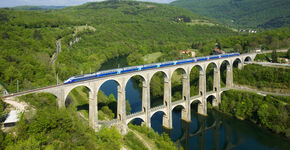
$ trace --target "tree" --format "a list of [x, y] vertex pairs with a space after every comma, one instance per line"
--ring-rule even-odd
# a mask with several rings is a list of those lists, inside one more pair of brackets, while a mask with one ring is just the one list
[[273, 63], [277, 63], [278, 61], [277, 53], [276, 50], [273, 50], [271, 55], [272, 61]]
[[240, 52], [243, 50], [243, 49], [241, 45], [237, 43], [236, 45], [235, 43], [234, 49], [235, 51]]
[[16, 144], [10, 145], [7, 147], [6, 148], [7, 150], [22, 149], [29, 149], [40, 150], [40, 141], [36, 140], [36, 138], [32, 136], [30, 137], [26, 140], [22, 140], [17, 142]]
[[0, 119], [2, 116], [2, 114], [4, 110], [4, 104], [1, 97], [0, 98]]
[[41, 40], [43, 39], [42, 35], [39, 30], [34, 30], [33, 37], [34, 39]]
[[132, 109], [128, 100], [126, 100], [126, 113], [127, 115], [130, 114]]
[[288, 49], [287, 54], [287, 58], [290, 59], [290, 49]]
[[7, 32], [3, 32], [5, 33], [2, 33], [2, 39], [9, 39], [10, 36], [9, 35]]
[[3, 149], [4, 145], [3, 142], [4, 144], [5, 135], [2, 131], [0, 127], [0, 147], [2, 147]]
[[122, 139], [122, 135], [118, 132], [116, 128], [112, 127], [114, 128], [108, 129], [110, 128], [103, 128], [98, 132], [97, 137], [100, 140], [96, 142], [100, 142], [99, 143], [102, 148], [102, 149], [106, 149], [111, 150], [120, 149], [121, 147]]

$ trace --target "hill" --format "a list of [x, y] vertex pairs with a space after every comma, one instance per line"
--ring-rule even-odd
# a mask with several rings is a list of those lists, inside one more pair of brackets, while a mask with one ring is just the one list
[[[91, 71], [97, 71], [103, 63], [109, 59], [121, 56], [133, 56], [131, 62], [143, 63], [139, 60], [143, 56], [150, 53], [159, 52], [163, 53], [162, 57], [167, 60], [176, 58], [178, 56], [178, 50], [190, 48], [193, 41], [205, 41], [214, 40], [218, 38], [236, 34], [233, 30], [216, 24], [211, 20], [193, 13], [185, 9], [160, 4], [129, 1], [107, 1], [105, 2], [87, 3], [87, 4], [75, 7], [70, 7], [58, 10], [26, 10], [0, 9], [0, 79], [12, 93], [16, 91], [17, 80], [19, 80], [20, 86], [20, 90], [35, 88], [41, 86], [45, 86], [56, 83], [56, 73], [62, 81], [70, 76], [82, 73], [87, 73]], [[61, 51], [54, 64], [50, 63], [56, 52], [56, 41], [61, 39]], [[203, 53], [209, 53], [210, 49]]]
[[290, 10], [289, 8], [290, 4], [290, 0], [178, 0], [171, 3], [173, 5], [189, 9], [193, 12], [209, 17], [213, 18], [222, 23], [229, 24], [236, 27], [243, 28], [262, 28], [266, 29], [273, 28], [286, 27], [290, 25]]

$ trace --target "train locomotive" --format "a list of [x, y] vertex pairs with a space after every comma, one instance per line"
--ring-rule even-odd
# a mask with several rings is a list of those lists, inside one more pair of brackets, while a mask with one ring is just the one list
[[161, 68], [163, 67], [176, 65], [188, 63], [203, 61], [217, 59], [225, 58], [229, 57], [238, 56], [241, 54], [239, 53], [230, 53], [226, 54], [214, 55], [209, 56], [192, 58], [179, 60], [163, 62], [161, 63], [155, 63], [143, 65], [128, 67], [114, 69], [101, 71], [95, 73], [80, 75], [73, 76], [64, 81], [64, 84], [68, 84], [71, 83], [76, 82], [98, 78], [112, 75], [128, 73], [128, 72], [132, 72], [144, 70], [156, 68]]

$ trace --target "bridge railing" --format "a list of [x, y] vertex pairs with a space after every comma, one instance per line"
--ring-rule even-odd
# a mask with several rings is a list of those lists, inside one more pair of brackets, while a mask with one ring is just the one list
[[46, 87], [42, 87], [29, 90], [19, 92], [15, 93], [11, 93], [7, 95], [3, 96], [3, 98], [6, 98], [16, 96], [22, 95], [28, 93], [39, 91], [40, 91], [50, 88], [60, 86], [64, 84], [59, 84], [57, 85], [51, 85]]
[[127, 119], [128, 119], [141, 115], [145, 113], [141, 111], [142, 112], [137, 112], [127, 115]]
[[179, 104], [184, 102], [184, 100], [177, 100], [179, 101], [175, 101], [170, 104], [174, 105]]
[[150, 111], [154, 111], [167, 107], [163, 105], [155, 107], [154, 107], [150, 109]]
[[190, 97], [190, 100], [197, 99], [202, 96], [198, 95], [195, 95], [195, 96]]

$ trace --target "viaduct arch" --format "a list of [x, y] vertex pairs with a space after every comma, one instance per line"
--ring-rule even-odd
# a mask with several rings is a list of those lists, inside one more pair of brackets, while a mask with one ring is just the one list
[[[134, 72], [109, 76], [67, 84], [63, 84], [47, 87], [11, 94], [2, 98], [7, 99], [13, 99], [20, 96], [32, 93], [46, 92], [55, 95], [57, 98], [59, 107], [63, 107], [65, 103], [65, 100], [71, 90], [80, 86], [86, 86], [89, 90], [89, 125], [95, 129], [98, 129], [100, 125], [98, 119], [97, 103], [98, 104], [97, 94], [103, 83], [109, 80], [113, 80], [118, 84], [117, 93], [118, 104], [117, 105], [117, 119], [106, 124], [111, 124], [116, 123], [126, 127], [127, 123], [136, 118], [142, 119], [147, 126], [151, 125], [150, 118], [151, 120], [152, 115], [158, 111], [164, 112], [163, 125], [168, 128], [172, 128], [172, 110], [179, 105], [183, 107], [182, 115], [182, 119], [189, 122], [191, 118], [190, 113], [191, 109], [190, 106], [193, 102], [198, 101], [198, 114], [207, 115], [207, 98], [210, 96], [214, 96], [217, 100], [212, 104], [217, 106], [221, 103], [220, 98], [220, 93], [232, 87], [233, 79], [232, 74], [234, 61], [237, 59], [242, 67], [246, 61], [253, 61], [256, 55], [255, 53], [250, 53], [232, 57], [203, 61], [192, 63], [181, 64], [177, 65]], [[125, 88], [127, 83], [130, 78], [137, 75], [141, 76], [143, 81], [142, 90], [142, 111], [130, 115], [126, 115], [125, 100]], [[150, 82], [153, 76], [156, 72], [163, 72], [164, 76], [164, 102], [161, 106], [150, 108]], [[171, 97], [171, 79], [173, 72], [177, 69], [181, 69], [183, 73], [182, 78], [182, 100], [172, 102]], [[199, 68], [199, 93], [195, 96], [190, 97], [190, 72], [195, 67]], [[206, 92], [206, 69], [210, 63], [214, 63], [214, 76], [213, 91]], [[220, 86], [220, 75], [221, 77], [220, 69], [223, 62], [227, 64], [226, 71], [226, 88], [222, 89]]]

